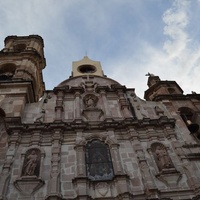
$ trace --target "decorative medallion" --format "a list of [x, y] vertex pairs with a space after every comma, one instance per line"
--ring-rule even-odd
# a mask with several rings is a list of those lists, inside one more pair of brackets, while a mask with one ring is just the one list
[[96, 107], [98, 101], [98, 97], [92, 94], [88, 94], [84, 97], [83, 101], [86, 107], [88, 108], [92, 108]]
[[100, 195], [104, 197], [105, 195], [106, 197], [107, 192], [108, 194], [109, 188], [109, 187], [107, 183], [105, 182], [101, 182], [99, 183], [95, 186], [96, 191], [100, 194], [98, 195]]

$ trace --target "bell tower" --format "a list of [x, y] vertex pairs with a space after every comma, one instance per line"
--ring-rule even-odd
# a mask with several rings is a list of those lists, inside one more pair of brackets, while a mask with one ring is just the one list
[[87, 75], [95, 75], [105, 77], [105, 75], [103, 73], [101, 65], [99, 61], [95, 61], [91, 60], [86, 56], [84, 56], [84, 58], [82, 60], [73, 62], [72, 67], [72, 77]]
[[[4, 107], [6, 113], [10, 116], [19, 116], [25, 104], [28, 103], [37, 102], [42, 95], [45, 88], [43, 80], [42, 71], [46, 64], [44, 56], [43, 47], [44, 47], [43, 40], [40, 36], [36, 35], [32, 35], [28, 36], [9, 36], [4, 40], [5, 46], [0, 52], [0, 95], [4, 97], [4, 99], [2, 103], [2, 107]], [[4, 104], [5, 101], [8, 104]], [[9, 104], [10, 101], [10, 107]]]
[[173, 97], [179, 98], [177, 97], [183, 96], [183, 91], [180, 86], [176, 83], [176, 81], [167, 81], [160, 80], [159, 76], [156, 76], [153, 74], [148, 73], [147, 75], [148, 77], [149, 75], [147, 84], [149, 88], [145, 91], [145, 93], [144, 98], [148, 101], [158, 101], [166, 99], [170, 99]]

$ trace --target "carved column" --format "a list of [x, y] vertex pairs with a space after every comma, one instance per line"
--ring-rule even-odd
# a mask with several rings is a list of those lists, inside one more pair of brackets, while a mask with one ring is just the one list
[[165, 131], [166, 135], [167, 138], [172, 140], [174, 141], [178, 140], [176, 138], [176, 134], [174, 128], [171, 127], [166, 125], [165, 127]]
[[78, 130], [77, 133], [76, 144], [75, 148], [76, 152], [77, 164], [76, 172], [76, 176], [73, 180], [73, 183], [74, 185], [77, 189], [77, 199], [82, 200], [87, 200], [88, 198], [88, 179], [86, 175], [85, 150], [85, 144], [86, 142], [84, 137], [83, 136], [82, 130]]
[[112, 144], [111, 146], [111, 150], [110, 148], [112, 159], [114, 160], [113, 165], [114, 171], [116, 176], [117, 175], [123, 174], [123, 170], [120, 159], [119, 150], [119, 145], [117, 144]]
[[61, 90], [60, 89], [57, 93], [57, 97], [55, 111], [55, 121], [62, 121], [63, 104], [63, 102], [64, 92]]
[[195, 194], [200, 194], [200, 181], [197, 170], [194, 169], [193, 163], [191, 163], [188, 159], [184, 159], [186, 160], [183, 160], [183, 167], [186, 175], [188, 179], [188, 184], [191, 188], [192, 189], [197, 193]]
[[188, 180], [187, 181], [188, 185], [198, 194], [200, 194], [200, 180], [198, 174], [198, 173], [194, 168], [194, 161], [192, 162], [188, 159], [187, 155], [192, 151], [186, 147], [184, 149], [184, 143], [181, 143], [176, 141], [172, 143], [176, 153], [179, 157], [182, 162], [182, 166], [186, 175]]
[[6, 195], [8, 183], [10, 179], [11, 169], [12, 165], [14, 160], [13, 160], [15, 155], [17, 151], [18, 145], [20, 141], [21, 137], [20, 132], [20, 130], [14, 130], [11, 134], [10, 138], [9, 139], [9, 145], [8, 150], [6, 156], [5, 162], [2, 168], [2, 173], [0, 175], [0, 200], [2, 199], [2, 200], [6, 198]]
[[75, 94], [75, 119], [77, 120], [81, 120], [81, 108], [80, 110], [81, 106], [80, 97], [81, 92], [78, 90], [76, 90], [74, 96]]
[[47, 200], [56, 200], [61, 199], [60, 188], [60, 160], [62, 135], [62, 133], [60, 129], [55, 129], [54, 132], [52, 139], [53, 139], [52, 144], [52, 153], [51, 166], [50, 179], [48, 185], [48, 195]]
[[146, 195], [149, 197], [154, 198], [152, 197], [156, 198], [157, 196], [156, 191], [155, 193], [156, 187], [156, 186], [154, 182], [147, 162], [145, 156], [142, 146], [141, 147], [140, 143], [134, 142], [133, 145], [135, 151], [137, 155], [138, 160], [142, 176], [142, 180], [144, 185]]
[[102, 89], [101, 91], [100, 89], [100, 94], [102, 98], [103, 105], [105, 114], [105, 118], [110, 119], [111, 119], [111, 115], [109, 107], [107, 101], [106, 95], [106, 91]]
[[75, 149], [77, 153], [77, 176], [80, 177], [85, 177], [86, 175], [85, 160], [85, 146], [83, 145], [79, 145], [75, 147]]
[[118, 92], [119, 100], [119, 101], [121, 108], [124, 118], [131, 118], [132, 116], [129, 110], [129, 106], [126, 99], [125, 99], [123, 91], [124, 90], [118, 89], [117, 94]]
[[41, 137], [40, 130], [34, 130], [31, 138], [31, 145], [36, 145], [40, 146], [41, 141]]
[[146, 160], [144, 156], [144, 152], [142, 151], [138, 151], [137, 153], [140, 167], [142, 174], [143, 179], [143, 183], [145, 187], [147, 196], [152, 195], [151, 189], [152, 190], [156, 189], [156, 187], [151, 174], [150, 171], [149, 167]]

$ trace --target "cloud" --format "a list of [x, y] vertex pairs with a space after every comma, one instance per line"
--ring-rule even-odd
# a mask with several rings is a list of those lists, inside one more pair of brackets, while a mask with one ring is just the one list
[[[166, 56], [173, 62], [174, 68], [178, 68], [177, 74], [176, 72], [177, 80], [182, 84], [186, 83], [187, 92], [193, 90], [193, 86], [196, 90], [200, 90], [196, 87], [197, 83], [196, 84], [192, 81], [195, 76], [196, 81], [200, 78], [199, 73], [194, 73], [200, 66], [200, 48], [199, 44], [190, 37], [190, 33], [187, 27], [190, 21], [189, 16], [189, 10], [191, 1], [185, 0], [175, 0], [171, 8], [165, 12], [163, 16], [163, 20], [165, 23], [164, 34], [168, 36], [168, 40], [164, 44], [163, 48], [167, 54]], [[191, 83], [189, 87], [187, 87], [187, 83]]]
[[164, 44], [164, 50], [169, 54], [167, 55], [173, 58], [181, 56], [182, 51], [186, 48], [186, 46], [189, 41], [188, 35], [185, 31], [186, 25], [187, 27], [188, 21], [187, 10], [189, 5], [189, 1], [181, 0], [175, 0], [171, 8], [166, 11], [163, 16], [163, 20], [165, 24], [164, 30], [164, 34], [168, 36], [169, 36], [169, 38]]
[[[124, 58], [119, 61], [117, 69], [113, 75], [113, 79], [120, 80], [124, 84], [130, 87], [136, 87], [136, 94], [143, 98], [143, 91], [146, 90], [146, 86], [147, 78], [143, 75], [148, 72], [153, 73], [160, 76], [161, 80], [176, 80], [186, 93], [191, 93], [192, 90], [198, 92], [200, 91], [198, 84], [200, 77], [199, 68], [200, 70], [200, 46], [198, 42], [193, 39], [190, 35], [190, 31], [187, 29], [190, 22], [190, 17], [189, 13], [190, 5], [191, 1], [185, 0], [175, 0], [170, 8], [166, 10], [163, 14], [163, 18], [164, 25], [163, 30], [163, 34], [165, 38], [162, 49], [151, 44], [147, 41], [140, 41], [140, 50], [131, 58]], [[125, 72], [125, 77], [122, 77], [123, 72]], [[132, 48], [131, 51], [135, 51]]]
[[38, 34], [43, 37], [45, 45], [45, 53], [47, 62], [47, 66], [44, 72], [44, 79], [46, 83], [46, 88], [51, 89], [71, 75], [71, 65], [72, 61], [81, 59], [87, 50], [89, 58], [96, 60], [100, 60], [105, 74], [128, 87], [135, 87], [138, 95], [143, 98], [143, 91], [147, 89], [146, 83], [148, 78], [144, 76], [148, 72], [160, 75], [161, 79], [176, 80], [185, 91], [198, 90], [197, 83], [199, 64], [199, 43], [194, 40], [191, 31], [195, 29], [187, 30], [191, 23], [192, 8], [193, 0], [155, 1], [143, 0], [129, 0], [125, 1], [117, 0], [102, 0], [100, 4], [97, 0], [71, 0], [67, 1], [63, 0], [59, 0], [58, 4], [56, 0], [35, 0], [33, 1], [21, 0], [16, 1], [10, 0], [0, 1], [0, 27], [4, 27], [0, 30], [0, 39], [2, 42], [7, 35], [21, 35]]

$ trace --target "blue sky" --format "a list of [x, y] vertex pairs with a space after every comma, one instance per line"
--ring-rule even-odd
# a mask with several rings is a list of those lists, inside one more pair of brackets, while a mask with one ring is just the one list
[[9, 35], [24, 35], [37, 34], [43, 37], [45, 46], [45, 54], [47, 65], [43, 72], [46, 89], [51, 90], [61, 82], [69, 77], [71, 74], [72, 61], [81, 60], [86, 53], [90, 59], [100, 61], [105, 74], [111, 78], [130, 88], [135, 88], [138, 96], [143, 98], [144, 92], [147, 88], [147, 77], [144, 75], [149, 72], [159, 76], [163, 80], [176, 80], [186, 94], [192, 91], [200, 92], [199, 84], [200, 80], [200, 0], [41, 0], [0, 0], [0, 50], [4, 46], [3, 42], [5, 37]]

